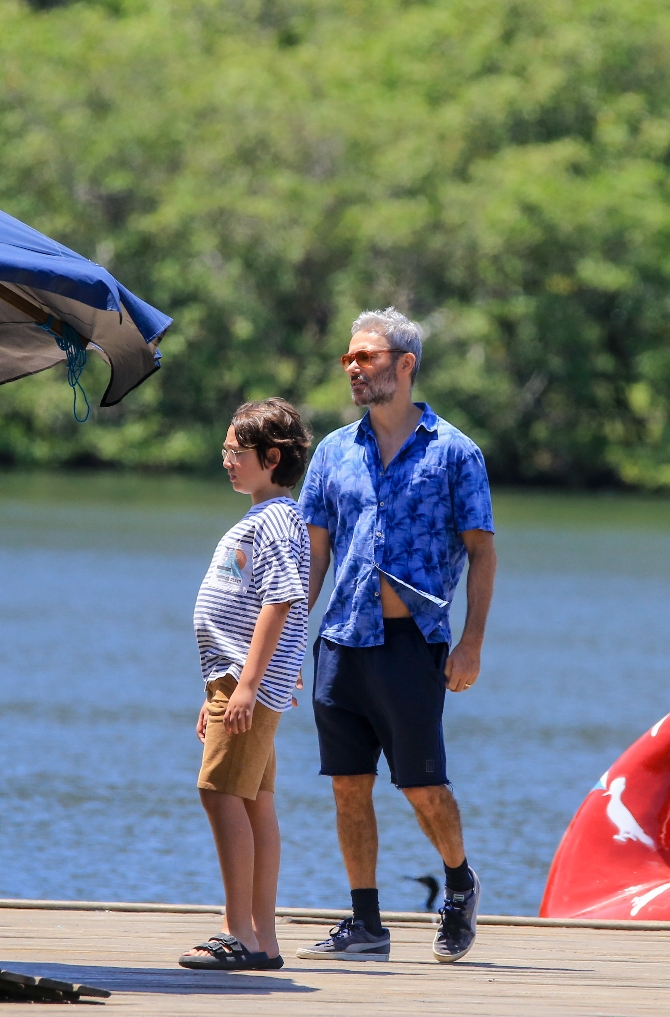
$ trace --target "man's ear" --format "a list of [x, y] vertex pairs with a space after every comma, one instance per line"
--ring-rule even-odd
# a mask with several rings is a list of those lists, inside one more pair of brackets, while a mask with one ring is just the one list
[[[410, 374], [414, 368], [416, 361], [416, 356], [410, 352], [406, 352], [401, 359], [400, 357], [404, 369], [408, 369]], [[411, 358], [408, 362], [407, 358]]]

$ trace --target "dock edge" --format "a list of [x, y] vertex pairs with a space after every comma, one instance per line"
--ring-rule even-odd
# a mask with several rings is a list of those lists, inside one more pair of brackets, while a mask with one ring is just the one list
[[[201, 905], [146, 902], [124, 902], [19, 899], [0, 899], [0, 909], [35, 910], [97, 911], [112, 912], [178, 914], [224, 914], [223, 905]], [[479, 926], [512, 926], [536, 928], [569, 928], [638, 931], [670, 931], [670, 921], [651, 921], [556, 918], [543, 918], [531, 916], [479, 915], [477, 921]], [[349, 910], [277, 907], [276, 912], [277, 918], [304, 923], [337, 922], [350, 915]], [[392, 924], [410, 924], [433, 925], [439, 918], [435, 913], [382, 911], [382, 921]]]

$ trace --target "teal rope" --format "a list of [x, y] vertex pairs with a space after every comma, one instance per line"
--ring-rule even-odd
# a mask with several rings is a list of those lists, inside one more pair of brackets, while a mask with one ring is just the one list
[[[58, 335], [50, 328], [54, 317], [50, 315], [45, 323], [37, 326], [48, 332], [55, 340], [59, 348], [67, 355], [68, 383], [73, 391], [73, 413], [76, 420], [80, 423], [86, 422], [90, 414], [90, 406], [85, 392], [79, 380], [87, 361], [87, 352], [82, 343], [78, 332], [68, 324], [62, 321], [62, 337]], [[77, 412], [77, 389], [81, 392], [86, 404], [86, 414], [82, 419]]]

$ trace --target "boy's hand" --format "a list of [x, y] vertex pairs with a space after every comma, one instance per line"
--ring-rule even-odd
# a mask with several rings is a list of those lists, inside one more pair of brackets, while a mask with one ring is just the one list
[[229, 733], [242, 734], [251, 729], [253, 712], [256, 700], [256, 691], [249, 690], [238, 683], [237, 687], [231, 695], [223, 720], [224, 729]]
[[205, 740], [205, 736], [209, 715], [207, 700], [205, 700], [199, 714], [196, 726], [196, 734], [200, 741], [204, 744]]
[[[296, 689], [301, 690], [304, 688], [303, 676], [302, 675], [302, 671], [300, 668], [295, 684]], [[293, 694], [292, 699], [292, 707], [297, 708], [299, 704], [297, 699]]]

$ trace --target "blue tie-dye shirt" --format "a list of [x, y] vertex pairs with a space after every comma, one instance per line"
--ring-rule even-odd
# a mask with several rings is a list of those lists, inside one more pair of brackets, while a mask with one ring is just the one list
[[461, 532], [476, 529], [494, 532], [488, 477], [480, 450], [468, 437], [434, 413], [426, 403], [415, 404], [424, 411], [416, 428], [385, 470], [368, 414], [360, 421], [334, 431], [319, 444], [312, 458], [299, 500], [306, 523], [328, 529], [334, 556], [335, 586], [320, 628], [321, 636], [347, 646], [364, 647], [384, 644], [380, 588], [380, 572], [404, 602], [429, 643], [450, 642], [449, 608], [467, 556]]

